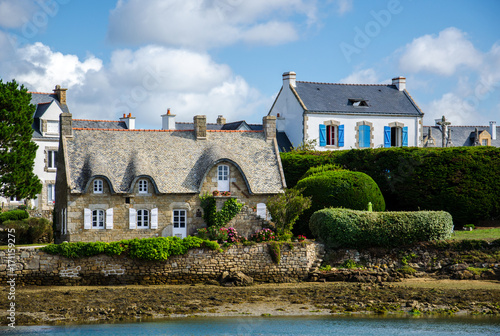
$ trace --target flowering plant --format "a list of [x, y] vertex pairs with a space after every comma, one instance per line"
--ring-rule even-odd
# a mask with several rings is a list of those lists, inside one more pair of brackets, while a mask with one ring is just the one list
[[251, 239], [257, 242], [260, 242], [273, 241], [277, 240], [277, 237], [274, 231], [270, 230], [272, 229], [265, 228], [256, 232], [252, 235]]
[[297, 236], [297, 240], [300, 242], [304, 242], [302, 241], [306, 240], [306, 236], [302, 235], [298, 235], [300, 236]]
[[220, 194], [218, 190], [215, 190], [212, 192], [213, 196], [219, 196], [219, 194]]
[[222, 191], [221, 194], [223, 196], [231, 196], [231, 193], [228, 191]]
[[243, 236], [242, 238], [233, 227], [229, 227], [231, 228], [227, 228], [227, 236], [228, 234], [227, 242], [229, 243], [236, 243], [242, 240]]

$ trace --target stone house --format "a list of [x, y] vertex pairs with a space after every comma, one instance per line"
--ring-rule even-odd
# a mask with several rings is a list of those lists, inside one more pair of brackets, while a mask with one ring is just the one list
[[244, 204], [246, 213], [240, 213], [235, 220], [240, 220], [233, 226], [249, 235], [257, 217], [252, 209], [264, 205], [269, 196], [282, 192], [286, 186], [276, 139], [276, 119], [271, 116], [264, 117], [261, 130], [235, 130], [209, 129], [205, 116], [195, 116], [191, 127], [176, 128], [172, 113], [163, 116], [163, 126], [161, 130], [147, 130], [99, 127], [95, 121], [76, 122], [68, 112], [60, 115], [61, 134], [59, 147], [60, 151], [56, 184], [55, 223], [56, 242], [69, 241], [113, 241], [125, 239], [165, 236], [183, 237], [195, 233], [198, 228], [204, 227], [199, 196], [216, 191], [228, 191], [232, 195], [217, 197], [219, 207], [230, 197], [234, 197]]
[[423, 136], [423, 113], [406, 90], [406, 79], [402, 77], [393, 78], [392, 84], [382, 84], [378, 85], [322, 83], [297, 81], [295, 72], [285, 72], [283, 76], [283, 85], [268, 114], [277, 117], [277, 125], [278, 137], [287, 137], [291, 145], [296, 147], [315, 139], [315, 150], [334, 150], [405, 146], [422, 146]]

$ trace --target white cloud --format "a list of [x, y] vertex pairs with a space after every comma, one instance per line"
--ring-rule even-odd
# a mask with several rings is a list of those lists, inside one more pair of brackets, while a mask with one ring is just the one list
[[353, 0], [334, 0], [334, 4], [335, 3], [337, 7], [337, 11], [339, 15], [343, 15], [353, 9]]
[[359, 70], [352, 73], [348, 76], [340, 80], [340, 83], [359, 84], [379, 84], [379, 78], [374, 69], [370, 68], [369, 69]]
[[19, 28], [24, 24], [31, 19], [36, 10], [41, 8], [36, 6], [33, 0], [0, 0], [0, 27], [7, 28]]
[[466, 34], [454, 27], [450, 27], [440, 32], [438, 36], [432, 35], [425, 35], [415, 39], [404, 48], [404, 52], [400, 59], [400, 67], [403, 71], [414, 72], [420, 72], [424, 71], [447, 76], [453, 75], [459, 67], [463, 66], [475, 68], [479, 66], [482, 62], [482, 54], [475, 49], [473, 44], [466, 38]]
[[146, 3], [140, 0], [121, 0], [111, 14], [108, 39], [113, 42], [135, 44], [153, 43], [157, 44], [187, 47], [195, 49], [206, 49], [241, 42], [272, 44], [284, 43], [297, 39], [298, 35], [297, 30], [293, 23], [287, 19], [295, 14], [304, 15], [308, 24], [315, 20], [316, 8], [314, 0], [255, 0], [251, 1], [235, 0], [175, 0], [169, 1], [151, 0]]
[[481, 118], [479, 114], [469, 100], [461, 97], [453, 93], [446, 93], [438, 100], [433, 101], [425, 108], [425, 117], [426, 121], [425, 124], [430, 125], [434, 125], [434, 119], [440, 119], [443, 115], [454, 125], [476, 125]]

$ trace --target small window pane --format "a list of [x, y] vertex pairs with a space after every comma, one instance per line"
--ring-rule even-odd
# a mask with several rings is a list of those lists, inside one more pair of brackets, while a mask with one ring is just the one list
[[94, 187], [94, 193], [103, 193], [103, 181], [101, 180], [95, 180], [93, 185]]
[[95, 228], [104, 228], [105, 216], [104, 210], [93, 210], [92, 213], [92, 227]]

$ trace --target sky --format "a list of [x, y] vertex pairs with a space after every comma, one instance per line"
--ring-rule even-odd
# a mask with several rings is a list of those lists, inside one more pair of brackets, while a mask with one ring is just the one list
[[500, 1], [492, 0], [262, 0], [0, 0], [0, 78], [5, 82], [14, 79], [34, 92], [50, 92], [57, 85], [67, 88], [68, 106], [75, 119], [117, 120], [125, 113], [136, 117], [137, 128], [161, 129], [161, 116], [170, 108], [177, 121], [192, 121], [194, 115], [207, 115], [207, 122], [215, 122], [218, 115], [223, 115], [229, 121], [245, 120], [250, 123], [262, 123], [282, 85], [282, 73], [296, 71], [298, 81], [371, 84], [390, 83], [393, 77], [407, 77], [407, 90], [425, 114], [424, 125], [431, 125], [443, 115], [454, 125], [487, 125], [490, 120], [500, 121]]

